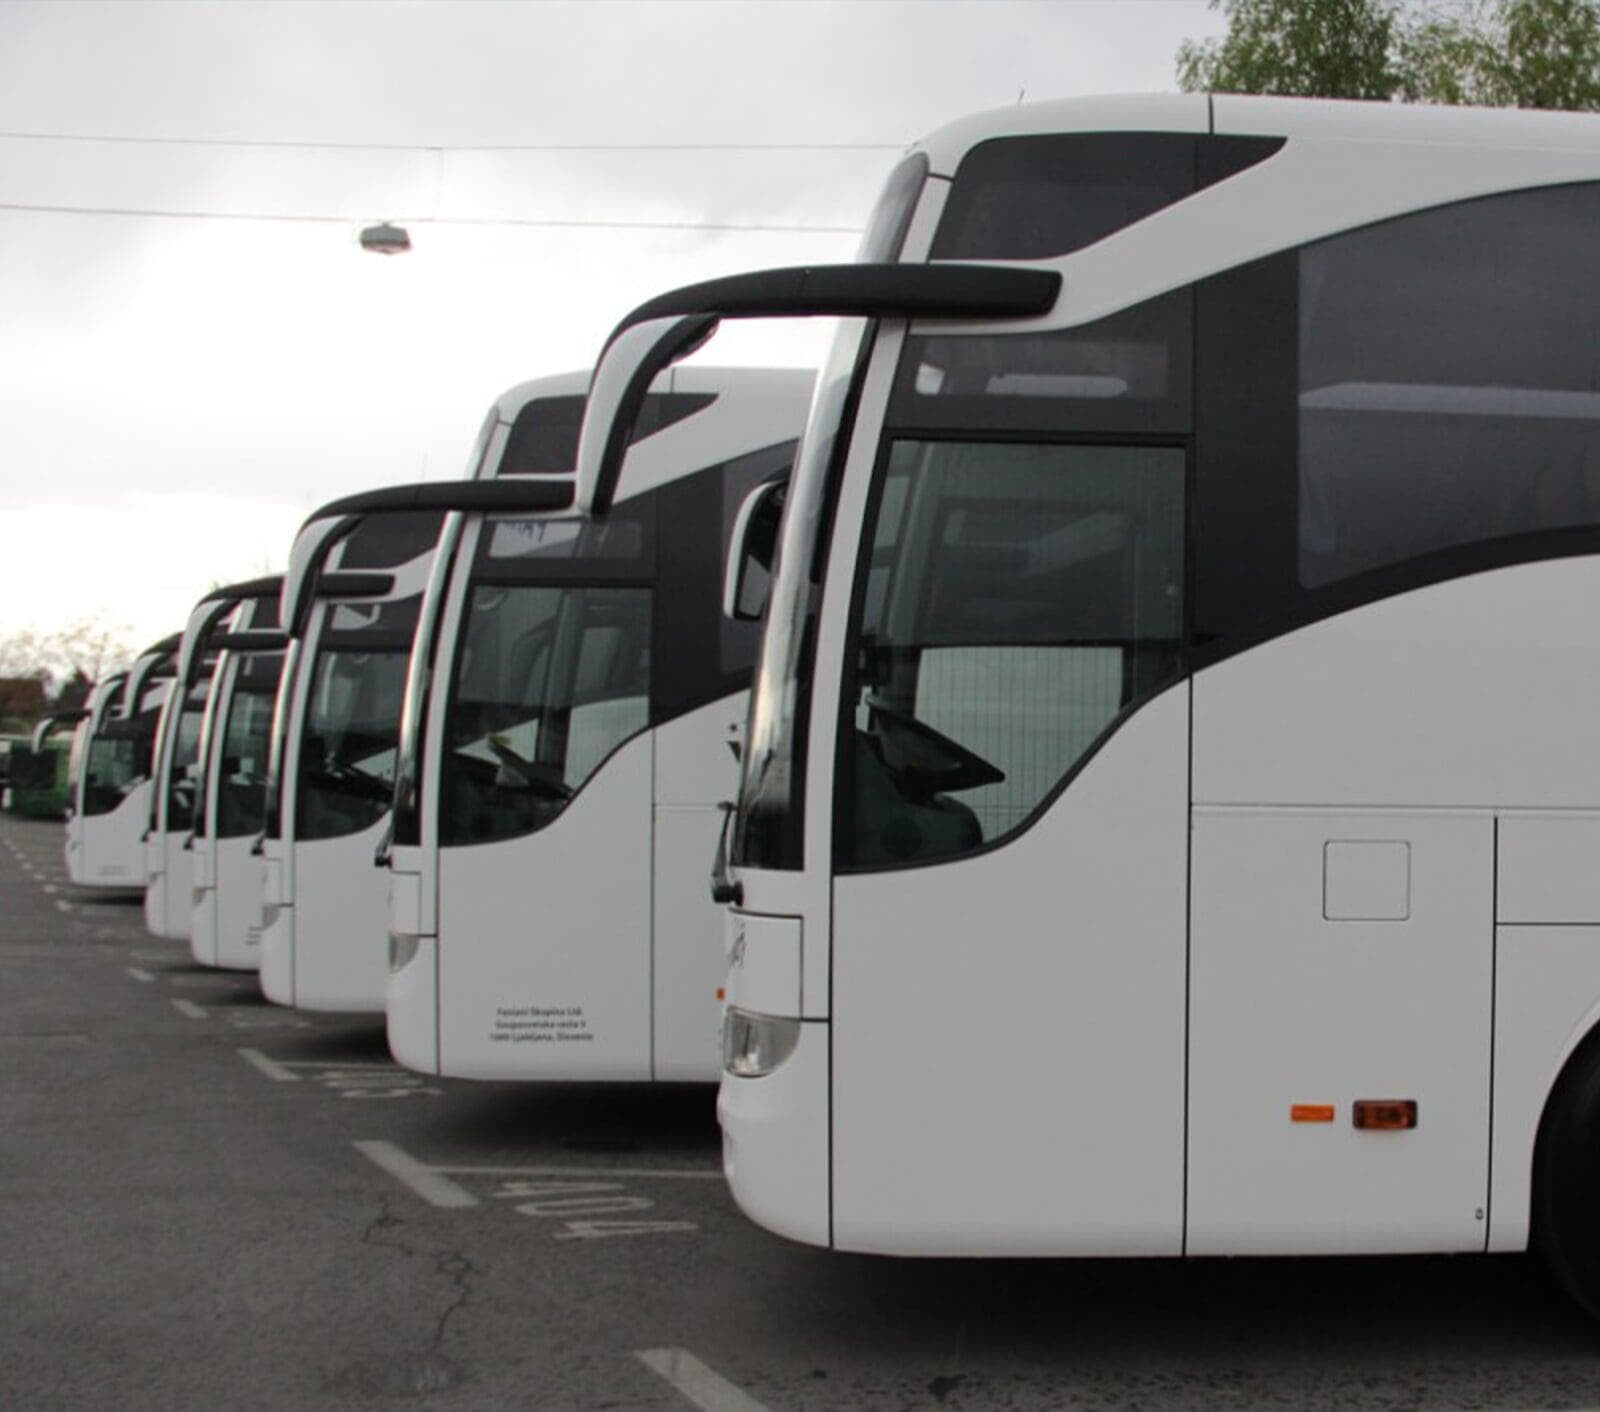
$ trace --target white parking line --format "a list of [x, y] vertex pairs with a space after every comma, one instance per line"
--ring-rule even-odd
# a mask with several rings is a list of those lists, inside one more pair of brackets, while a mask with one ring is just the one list
[[273, 1060], [257, 1049], [240, 1047], [237, 1052], [243, 1059], [269, 1078], [279, 1082], [292, 1081], [300, 1081], [299, 1076], [277, 1061]]
[[191, 1001], [177, 997], [170, 1002], [180, 1013], [191, 1019], [205, 1019], [207, 1013], [205, 1009]]
[[476, 1197], [438, 1171], [417, 1161], [390, 1142], [379, 1140], [358, 1140], [352, 1145], [372, 1162], [406, 1186], [416, 1195], [433, 1205], [445, 1208], [473, 1207], [479, 1204]]
[[401, 1076], [409, 1076], [409, 1071], [403, 1071], [393, 1062], [373, 1061], [295, 1060], [283, 1060], [274, 1062], [286, 1068], [309, 1068], [342, 1071], [346, 1070], [363, 1069], [392, 1071]]
[[644, 1179], [723, 1180], [722, 1168], [703, 1170], [677, 1170], [659, 1169], [546, 1167], [532, 1166], [490, 1166], [444, 1164], [430, 1169], [457, 1175], [482, 1176], [550, 1177]]
[[689, 1401], [706, 1412], [768, 1412], [764, 1406], [680, 1347], [638, 1351], [635, 1357], [668, 1382]]
[[152, 983], [156, 980], [154, 974], [144, 969], [136, 967], [126, 967], [127, 974], [137, 981], [144, 983]]

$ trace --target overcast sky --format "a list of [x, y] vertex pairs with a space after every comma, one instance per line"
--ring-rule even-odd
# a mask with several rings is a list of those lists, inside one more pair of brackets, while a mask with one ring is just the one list
[[[590, 365], [607, 331], [631, 306], [666, 288], [736, 270], [849, 258], [878, 185], [904, 143], [969, 111], [1086, 93], [1171, 90], [1177, 44], [1223, 28], [1202, 0], [603, 0], [469, 3], [0, 0], [0, 206], [213, 213], [212, 219], [0, 209], [0, 633], [100, 614], [139, 644], [175, 630], [208, 585], [282, 568], [295, 526], [323, 500], [383, 483], [459, 475], [488, 402], [517, 380]], [[753, 325], [719, 335], [701, 361], [814, 365], [825, 346], [820, 327]], [[388, 259], [359, 251], [358, 227], [389, 216], [407, 222], [414, 251]], [[835, 150], [693, 150], [723, 144], [814, 145]], [[704, 225], [801, 227], [772, 231], [703, 229]]]

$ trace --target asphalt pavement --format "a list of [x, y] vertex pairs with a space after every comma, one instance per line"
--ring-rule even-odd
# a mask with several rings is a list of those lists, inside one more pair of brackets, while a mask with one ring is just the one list
[[723, 1184], [710, 1087], [480, 1084], [415, 1076], [388, 1061], [381, 1017], [308, 1015], [266, 1004], [252, 976], [195, 967], [183, 945], [149, 938], [137, 899], [109, 900], [73, 890], [63, 876], [61, 827], [0, 816], [0, 1409], [175, 1408], [704, 1409], [715, 1412], [881, 1409], [1209, 1408], [1540, 1409], [1600, 1407], [1600, 1333], [1527, 1257], [1245, 1261], [910, 1261], [838, 1255], [794, 1245], [755, 1228], [737, 1212]]

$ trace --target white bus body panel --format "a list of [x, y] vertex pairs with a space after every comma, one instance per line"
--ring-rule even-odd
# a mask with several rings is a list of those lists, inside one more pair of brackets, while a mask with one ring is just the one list
[[484, 1079], [527, 1077], [530, 1048], [540, 1077], [555, 1080], [646, 1080], [651, 1077], [650, 946], [653, 733], [647, 731], [626, 742], [593, 775], [557, 818], [534, 834], [497, 842], [439, 849], [438, 1045], [441, 1073]]
[[212, 842], [209, 837], [196, 835], [191, 844], [191, 878], [189, 939], [193, 959], [200, 965], [217, 966], [217, 931]]
[[79, 887], [123, 891], [141, 888], [146, 882], [144, 835], [147, 829], [152, 782], [146, 778], [132, 787], [115, 808], [105, 813], [87, 816], [75, 814], [68, 822], [67, 864], [69, 881]]
[[193, 905], [193, 880], [192, 851], [186, 846], [189, 835], [185, 832], [153, 833], [147, 843], [147, 857], [151, 871], [146, 887], [145, 914], [147, 928], [154, 936], [174, 940], [188, 939]]
[[803, 1023], [795, 1052], [774, 1072], [762, 1078], [722, 1083], [718, 1099], [718, 1118], [723, 1134], [723, 1169], [731, 1190], [742, 1211], [761, 1225], [781, 1235], [817, 1245], [829, 1244], [829, 1026], [824, 1023]]
[[389, 904], [389, 876], [373, 864], [374, 852], [390, 821], [387, 813], [377, 823], [358, 833], [294, 845], [294, 902], [279, 911], [271, 944], [290, 953], [292, 999], [285, 1003], [312, 1010], [378, 1012], [384, 1008], [387, 971], [387, 938], [384, 924]]
[[389, 1049], [398, 1062], [415, 1071], [433, 1074], [439, 1073], [438, 941], [436, 936], [418, 937], [416, 952], [405, 966], [389, 973], [386, 994], [386, 1025]]
[[838, 877], [834, 885], [833, 1189], [835, 1241], [840, 1248], [921, 1255], [1179, 1254], [1183, 1238], [1185, 927], [1188, 845], [1189, 691], [1180, 684], [1137, 712], [1028, 831], [994, 851], [934, 867]]
[[717, 996], [726, 970], [721, 907], [710, 898], [710, 873], [724, 816], [718, 805], [735, 791], [737, 766], [728, 741], [748, 710], [748, 692], [741, 692], [662, 725], [655, 733], [655, 807], [652, 942], [654, 1078], [664, 1081], [714, 1082], [719, 1078], [721, 1006]]
[[262, 874], [259, 965], [258, 980], [263, 996], [274, 1004], [294, 1006], [295, 965], [294, 938], [295, 919], [287, 860], [293, 853], [280, 838], [265, 838], [262, 844]]
[[258, 970], [261, 925], [260, 899], [263, 860], [252, 852], [255, 835], [217, 839], [196, 839], [194, 851], [196, 875], [192, 946], [195, 959], [202, 964], [236, 970]]
[[[1382, 1215], [1352, 1214], [1361, 1226], [1339, 1249], [1483, 1248], [1516, 1249], [1526, 1244], [1533, 1146], [1538, 1120], [1561, 1062], [1589, 1027], [1600, 986], [1600, 955], [1588, 946], [1600, 914], [1592, 843], [1599, 838], [1600, 758], [1593, 749], [1593, 702], [1600, 697], [1600, 655], [1595, 652], [1591, 605], [1600, 586], [1600, 561], [1577, 558], [1513, 566], [1422, 588], [1306, 627], [1202, 672], [1195, 677], [1196, 925], [1195, 951], [1196, 1107], [1191, 1126], [1200, 1175], [1206, 1144], [1227, 1140], [1198, 1105], [1208, 1079], [1202, 1027], [1220, 1023], [1206, 1007], [1212, 966], [1238, 965], [1248, 947], [1267, 948], [1283, 904], [1259, 879], [1285, 886], [1271, 859], [1284, 808], [1321, 815], [1326, 841], [1344, 838], [1354, 816], [1367, 836], [1407, 842], [1418, 829], [1456, 824], [1455, 863], [1440, 857], [1437, 867], [1477, 870], [1427, 923], [1425, 940], [1409, 934], [1392, 956], [1369, 956], [1363, 973], [1366, 1040], [1347, 1045], [1337, 1098], [1419, 1098], [1419, 1128], [1406, 1134], [1355, 1134], [1342, 1106], [1340, 1141], [1364, 1137], [1435, 1153], [1437, 1199], [1456, 1223], [1492, 1142], [1485, 1120], [1477, 1150], [1447, 1157], [1433, 1148], [1441, 1123], [1458, 1121], [1405, 1085], [1401, 1074], [1412, 1071], [1407, 1025], [1455, 1061], [1450, 1081], [1467, 1103], [1487, 1089], [1488, 1047], [1494, 1047], [1492, 1186], [1487, 1203], [1487, 1231], [1457, 1245], [1443, 1245], [1435, 1223], [1414, 1216], [1411, 1236], [1381, 1247]], [[1206, 875], [1199, 857], [1250, 870], [1257, 895], [1222, 903], [1225, 881]], [[1256, 1013], [1296, 1003], [1287, 972], [1273, 982], [1257, 967]], [[1379, 1077], [1361, 1065], [1380, 1052], [1393, 1057], [1392, 1091], [1357, 1093], [1352, 1085]], [[1393, 984], [1409, 995], [1408, 1018], [1373, 1016], [1374, 991]], [[1296, 1249], [1321, 1249], [1301, 1216], [1277, 1240]], [[1304, 890], [1326, 886], [1304, 861], [1298, 915], [1316, 922]], [[1205, 1200], [1199, 1191], [1190, 1209], [1197, 1249], [1206, 1248]], [[1412, 953], [1426, 947], [1434, 957], [1425, 989], [1410, 970]], [[1485, 956], [1495, 881], [1501, 890], [1495, 950]], [[1339, 985], [1352, 985], [1364, 942], [1353, 941]], [[1217, 855], [1242, 847], [1243, 831], [1253, 836], [1254, 863]], [[1292, 1074], [1297, 1055], [1285, 1039], [1273, 1065]], [[1275, 1142], [1286, 1148], [1308, 1136], [1283, 1121]], [[1233, 1032], [1243, 1050], [1269, 1041], [1245, 1028]], [[1256, 1239], [1267, 1239], [1259, 1203], [1249, 1213]], [[1422, 845], [1412, 844], [1413, 867], [1426, 863]], [[1225, 942], [1216, 933], [1231, 926], [1240, 934]], [[1483, 971], [1492, 965], [1493, 1003]]]
[[[1195, 810], [1191, 975], [1189, 1233], [1190, 1254], [1335, 1254], [1483, 1250], [1487, 1230], [1495, 823], [1490, 815], [1243, 808]], [[1418, 1104], [1418, 1126], [1410, 1131], [1360, 1131], [1352, 1123], [1352, 1103], [1364, 1099], [1410, 1099]], [[1291, 1121], [1295, 1104], [1333, 1108], [1333, 1121]]]

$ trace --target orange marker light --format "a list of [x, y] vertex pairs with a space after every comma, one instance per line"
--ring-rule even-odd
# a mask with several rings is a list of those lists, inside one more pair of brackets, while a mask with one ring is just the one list
[[1353, 1104], [1353, 1125], [1358, 1129], [1395, 1131], [1415, 1129], [1418, 1123], [1417, 1104], [1414, 1100], [1359, 1100]]
[[716, 993], [716, 999], [720, 1002], [725, 999], [725, 987], [718, 987]]
[[1297, 1123], [1330, 1123], [1334, 1121], [1336, 1112], [1334, 1105], [1312, 1104], [1296, 1104], [1291, 1107], [1291, 1121]]

